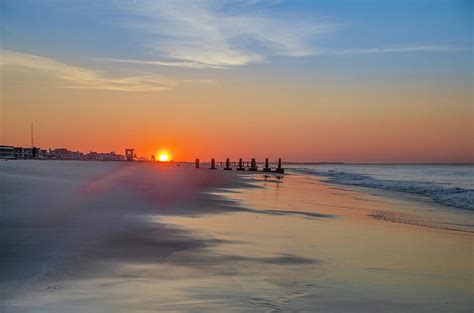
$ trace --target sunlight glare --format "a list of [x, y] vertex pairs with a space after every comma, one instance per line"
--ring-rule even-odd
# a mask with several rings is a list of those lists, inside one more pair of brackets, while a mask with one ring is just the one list
[[169, 157], [168, 154], [162, 153], [161, 155], [160, 153], [159, 160], [161, 162], [165, 162], [169, 161]]

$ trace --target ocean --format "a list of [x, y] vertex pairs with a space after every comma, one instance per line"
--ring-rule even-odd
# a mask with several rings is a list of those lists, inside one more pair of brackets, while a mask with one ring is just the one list
[[298, 164], [289, 166], [289, 172], [306, 175], [310, 177], [317, 177], [324, 182], [342, 186], [360, 188], [370, 192], [385, 191], [393, 192], [393, 196], [405, 198], [414, 195], [421, 199], [425, 199], [434, 202], [427, 210], [410, 210], [408, 219], [406, 215], [397, 215], [381, 213], [381, 218], [395, 221], [439, 228], [474, 231], [474, 226], [472, 222], [474, 207], [474, 164], [378, 164], [374, 165], [368, 164], [357, 165], [353, 164], [325, 164], [319, 165]]

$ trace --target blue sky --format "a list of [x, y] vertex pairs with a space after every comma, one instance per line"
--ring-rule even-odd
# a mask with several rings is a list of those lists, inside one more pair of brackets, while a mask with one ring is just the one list
[[298, 69], [302, 77], [315, 71], [331, 76], [378, 75], [387, 72], [408, 72], [455, 79], [469, 77], [469, 64], [472, 57], [472, 1], [447, 0], [413, 1], [338, 0], [326, 1], [60, 1], [18, 1], [4, 0], [2, 4], [2, 49], [50, 58], [69, 65], [98, 68], [109, 71], [150, 72], [156, 71], [170, 75], [212, 77], [230, 69], [246, 71], [245, 67], [258, 68], [261, 74]]

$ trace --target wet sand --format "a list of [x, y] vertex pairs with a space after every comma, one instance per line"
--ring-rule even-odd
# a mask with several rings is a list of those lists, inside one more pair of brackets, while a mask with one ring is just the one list
[[60, 162], [10, 161], [0, 166], [1, 214], [0, 312], [353, 312], [470, 312], [473, 307], [473, 286], [472, 233], [422, 226], [417, 223], [399, 223], [381, 217], [435, 208], [435, 204], [423, 199], [375, 194], [333, 186], [301, 175], [268, 175], [194, 169], [190, 165], [98, 162]]

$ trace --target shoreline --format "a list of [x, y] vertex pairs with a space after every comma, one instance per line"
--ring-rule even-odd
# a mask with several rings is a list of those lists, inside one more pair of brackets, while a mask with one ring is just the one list
[[[348, 185], [335, 183], [329, 181], [325, 181], [326, 177], [322, 176], [307, 175], [299, 173], [293, 173], [289, 171], [286, 176], [292, 175], [300, 177], [305, 180], [311, 181], [317, 184], [325, 186], [329, 189], [333, 189], [341, 191], [348, 194], [356, 194], [368, 201], [377, 201], [373, 199], [392, 202], [396, 202], [402, 200], [410, 204], [414, 207], [422, 207], [426, 209], [447, 210], [451, 213], [458, 214], [466, 213], [469, 214], [474, 214], [471, 210], [458, 208], [441, 204], [434, 201], [430, 198], [424, 195], [399, 191], [380, 189], [361, 186]], [[448, 228], [444, 226], [438, 226], [427, 224], [423, 224], [420, 222], [400, 220], [396, 218], [390, 219], [389, 216], [381, 215], [379, 213], [393, 213], [390, 211], [382, 211], [370, 208], [359, 208], [360, 212], [357, 216], [364, 216], [368, 219], [382, 221], [388, 223], [395, 223], [404, 225], [443, 231], [466, 233], [470, 234], [474, 233], [474, 229], [468, 229]], [[342, 204], [339, 208], [346, 208]], [[463, 225], [471, 227], [474, 225]], [[333, 206], [337, 211], [337, 206]], [[397, 211], [392, 212], [397, 214]], [[256, 181], [262, 181], [257, 179]], [[343, 212], [341, 215], [345, 215]], [[353, 218], [355, 215], [351, 215]]]
[[[306, 177], [309, 179], [314, 179], [319, 183], [326, 184], [334, 188], [350, 192], [358, 192], [365, 195], [389, 199], [392, 200], [402, 199], [413, 203], [415, 207], [420, 206], [432, 208], [439, 210], [447, 210], [451, 213], [456, 214], [465, 214], [474, 215], [473, 210], [459, 208], [442, 204], [434, 201], [431, 198], [421, 194], [404, 192], [402, 191], [389, 190], [367, 187], [341, 184], [325, 181], [326, 177], [320, 176], [319, 178], [315, 177]], [[467, 233], [474, 233], [474, 224], [470, 225], [458, 225], [461, 226], [471, 227], [472, 229], [447, 228], [446, 226], [438, 226], [426, 224], [419, 224], [421, 223], [400, 220], [395, 217], [391, 218], [388, 216], [376, 214], [379, 213], [387, 213], [374, 211], [366, 216], [371, 216], [372, 218], [382, 220], [391, 223], [397, 223], [419, 227]]]

